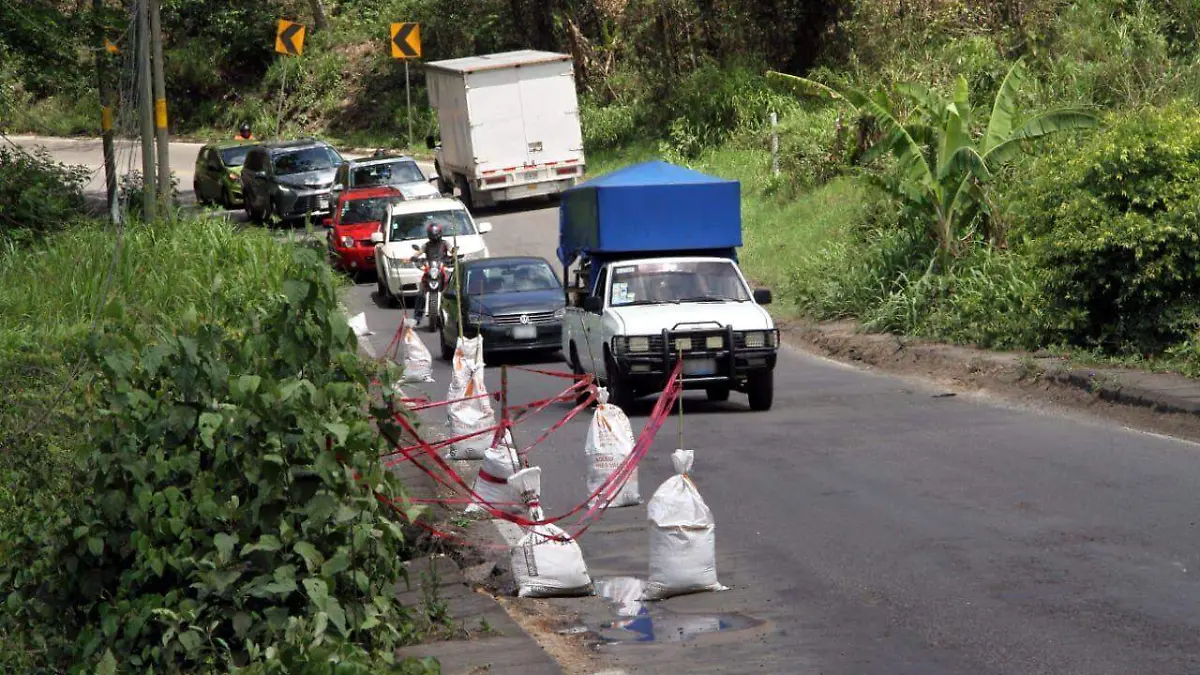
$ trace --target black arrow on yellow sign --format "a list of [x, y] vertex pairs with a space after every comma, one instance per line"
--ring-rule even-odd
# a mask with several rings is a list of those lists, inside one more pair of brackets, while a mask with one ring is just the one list
[[392, 23], [391, 28], [391, 51], [394, 58], [406, 59], [411, 58], [419, 58], [421, 54], [420, 32], [418, 23]]
[[298, 56], [302, 54], [305, 31], [305, 26], [300, 24], [284, 20], [279, 20], [275, 45], [275, 51], [287, 55]]

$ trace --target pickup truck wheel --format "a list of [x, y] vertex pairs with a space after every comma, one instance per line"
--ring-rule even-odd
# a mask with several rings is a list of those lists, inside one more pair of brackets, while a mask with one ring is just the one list
[[394, 303], [386, 284], [382, 276], [377, 276], [377, 292], [379, 299], [385, 307], [392, 307]]
[[609, 401], [624, 411], [633, 403], [635, 397], [633, 392], [624, 379], [611, 356], [606, 355], [605, 360], [606, 380], [605, 384], [609, 392]]
[[714, 402], [721, 402], [728, 401], [731, 391], [729, 385], [716, 385], [706, 388], [707, 400]]
[[752, 411], [766, 411], [771, 409], [773, 402], [773, 371], [763, 371], [749, 376], [747, 384], [748, 403]]

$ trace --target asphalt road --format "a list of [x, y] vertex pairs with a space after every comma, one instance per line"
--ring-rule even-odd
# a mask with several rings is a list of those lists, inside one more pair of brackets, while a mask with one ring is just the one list
[[[787, 349], [780, 357], [774, 410], [752, 414], [737, 393], [725, 404], [708, 404], [700, 393], [686, 395], [682, 445], [696, 450], [695, 480], [717, 519], [718, 573], [730, 591], [672, 598], [652, 609], [662, 627], [674, 626], [663, 613], [741, 613], [767, 622], [760, 630], [674, 642], [616, 645], [601, 650], [612, 665], [633, 673], [810, 673], [858, 675], [1020, 674], [1200, 674], [1200, 537], [1197, 511], [1200, 458], [1195, 444], [1116, 428], [1107, 422], [1031, 412], [967, 396], [944, 397], [940, 389], [908, 380], [859, 371]], [[595, 578], [647, 575], [648, 548], [644, 506], [610, 510], [580, 541]], [[584, 497], [584, 415], [530, 454], [543, 473], [543, 504], [551, 514], [568, 509]], [[555, 262], [556, 210], [542, 203], [476, 216], [496, 225], [488, 243], [494, 255], [537, 254]], [[382, 352], [399, 324], [401, 311], [377, 304], [372, 281], [365, 281], [346, 298], [350, 310], [366, 312], [374, 350]], [[670, 453], [679, 444], [676, 420], [663, 427], [638, 476], [644, 501], [670, 473]], [[510, 399], [517, 402], [555, 394], [562, 382], [516, 370], [510, 374]], [[530, 441], [567, 409], [564, 405], [518, 429], [517, 442]], [[426, 393], [444, 399], [449, 368], [435, 361], [435, 382]], [[599, 618], [596, 601], [554, 601]], [[651, 398], [630, 411], [635, 431], [642, 426]], [[490, 367], [487, 384], [499, 388], [499, 369]]]

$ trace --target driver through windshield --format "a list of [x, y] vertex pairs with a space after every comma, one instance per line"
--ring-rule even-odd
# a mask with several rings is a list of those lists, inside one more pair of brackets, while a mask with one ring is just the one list
[[330, 169], [340, 163], [341, 159], [331, 148], [321, 147], [313, 147], [278, 155], [273, 158], [275, 174], [281, 176]]
[[710, 301], [714, 302], [731, 301], [742, 302], [749, 301], [752, 297], [733, 265], [725, 260], [696, 262], [646, 263], [614, 266], [611, 286], [610, 304], [615, 307], [621, 306]]
[[387, 185], [399, 185], [426, 181], [416, 162], [405, 160], [399, 160], [394, 162], [371, 164], [355, 168], [353, 173], [352, 184], [356, 187], [363, 187]]
[[399, 214], [393, 214], [389, 241], [425, 239], [428, 225], [435, 223], [442, 225], [442, 232], [444, 241], [451, 242], [455, 236], [465, 236], [478, 234], [470, 220], [468, 213], [464, 210], [456, 209], [430, 212]]

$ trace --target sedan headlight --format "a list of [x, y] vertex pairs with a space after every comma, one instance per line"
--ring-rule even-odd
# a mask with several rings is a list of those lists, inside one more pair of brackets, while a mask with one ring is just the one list
[[341, 238], [342, 248], [352, 248], [354, 244], [354, 239], [350, 236], [344, 236]]

